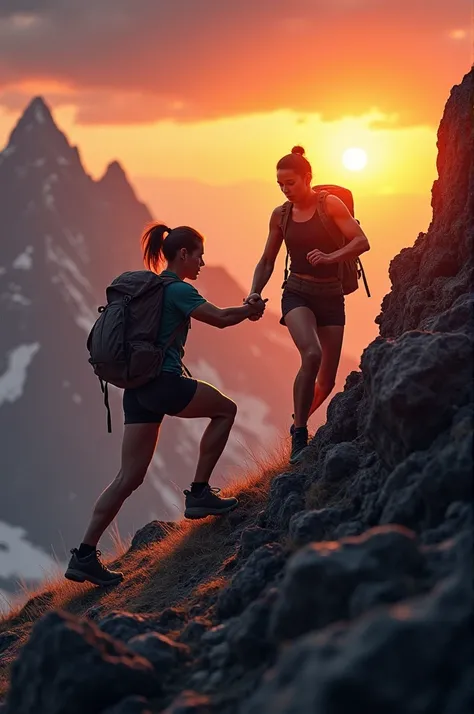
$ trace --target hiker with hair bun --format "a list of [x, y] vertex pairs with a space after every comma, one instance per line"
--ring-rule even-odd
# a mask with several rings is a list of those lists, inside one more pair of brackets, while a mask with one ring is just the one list
[[[236, 498], [223, 498], [218, 495], [219, 489], [209, 487], [209, 479], [227, 443], [237, 412], [236, 404], [213, 386], [184, 374], [183, 355], [191, 318], [219, 328], [236, 325], [249, 318], [257, 320], [263, 316], [265, 303], [261, 298], [237, 307], [219, 308], [204, 299], [188, 281], [195, 281], [204, 265], [204, 237], [193, 228], [182, 226], [172, 229], [157, 223], [148, 228], [142, 237], [144, 262], [148, 270], [123, 273], [107, 289], [108, 305], [98, 310], [102, 313], [91, 331], [88, 341], [92, 365], [99, 378], [119, 386], [138, 383], [142, 385], [123, 389], [124, 426], [121, 467], [116, 477], [99, 498], [80, 547], [71, 551], [72, 555], [65, 577], [76, 582], [88, 581], [98, 585], [114, 584], [123, 579], [122, 573], [110, 571], [101, 561], [97, 545], [100, 538], [117, 514], [125, 500], [142, 484], [155, 451], [161, 424], [165, 415], [188, 419], [208, 417], [210, 421], [202, 437], [195, 477], [190, 489], [185, 491], [185, 517], [192, 519], [224, 515], [239, 505]], [[130, 335], [137, 333], [138, 337], [121, 346], [120, 341], [125, 328]]]
[[312, 186], [312, 169], [302, 147], [297, 146], [277, 162], [277, 182], [287, 201], [273, 210], [270, 220], [269, 234], [262, 256], [255, 269], [252, 286], [246, 301], [249, 305], [261, 299], [261, 293], [271, 277], [281, 245], [285, 241], [291, 263], [289, 274], [286, 266], [281, 305], [282, 309], [281, 324], [287, 327], [301, 357], [301, 366], [294, 383], [294, 420], [290, 430], [292, 437], [291, 463], [295, 463], [301, 458], [308, 443], [307, 421], [326, 399], [334, 388], [341, 352], [345, 321], [345, 294], [355, 291], [362, 267], [358, 257], [370, 248], [368, 240], [358, 222], [353, 216], [353, 199], [350, 190], [332, 185]]

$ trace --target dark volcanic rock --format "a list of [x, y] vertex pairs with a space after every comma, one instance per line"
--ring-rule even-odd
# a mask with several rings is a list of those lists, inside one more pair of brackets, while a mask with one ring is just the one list
[[229, 624], [227, 635], [227, 642], [233, 655], [244, 664], [251, 665], [261, 664], [270, 653], [274, 651], [275, 646], [270, 635], [270, 619], [273, 607], [277, 599], [278, 592], [276, 588], [272, 588], [261, 598], [251, 603], [242, 615]]
[[9, 714], [94, 714], [99, 714], [107, 707], [130, 695], [155, 695], [159, 693], [159, 686], [150, 662], [137, 655], [120, 643], [100, 632], [94, 624], [76, 618], [69, 614], [52, 612], [45, 616], [34, 628], [30, 638], [13, 666], [10, 691], [7, 702]]
[[130, 551], [136, 550], [158, 542], [167, 536], [170, 532], [178, 527], [176, 523], [171, 521], [160, 521], [156, 520], [149, 523], [135, 533], [130, 546]]
[[284, 473], [274, 478], [271, 485], [265, 512], [261, 519], [265, 525], [271, 528], [285, 530], [288, 526], [290, 520], [293, 515], [304, 508], [304, 501], [305, 479], [300, 473]]
[[312, 629], [321, 628], [333, 622], [357, 615], [372, 606], [387, 602], [393, 602], [416, 593], [420, 590], [423, 573], [423, 559], [412, 532], [395, 526], [371, 530], [359, 537], [343, 539], [339, 542], [314, 543], [296, 554], [289, 562], [272, 619], [272, 629], [275, 637], [281, 640], [294, 638]]
[[336, 529], [347, 517], [347, 513], [344, 509], [330, 508], [325, 509], [306, 511], [297, 514], [291, 519], [289, 527], [289, 535], [294, 546], [301, 546], [316, 541], [330, 540], [332, 534]]
[[433, 218], [427, 234], [420, 234], [413, 248], [404, 249], [392, 262], [390, 268], [392, 291], [382, 302], [382, 312], [377, 319], [383, 337], [397, 337], [407, 330], [417, 329], [423, 321], [449, 310], [460, 299], [472, 292], [473, 239], [474, 235], [474, 123], [472, 119], [472, 108], [474, 104], [474, 74], [471, 70], [464, 78], [463, 82], [452, 89], [438, 132], [438, 152], [437, 165], [439, 176], [433, 186], [432, 196]]
[[211, 712], [216, 712], [215, 708], [211, 707], [211, 703], [208, 697], [192, 691], [187, 691], [180, 695], [162, 714], [211, 714]]
[[239, 556], [243, 559], [247, 558], [256, 550], [263, 545], [277, 541], [280, 535], [278, 531], [262, 528], [255, 526], [243, 530], [241, 536], [239, 551]]
[[300, 639], [284, 652], [274, 671], [249, 703], [243, 705], [239, 714], [259, 714], [266, 711], [282, 714], [305, 714], [316, 711], [320, 714], [343, 714], [353, 711], [375, 714], [379, 712], [403, 712], [407, 714], [467, 714], [473, 702], [474, 655], [472, 630], [473, 596], [471, 579], [454, 578], [443, 583], [434, 595], [372, 614], [353, 626], [340, 626]]
[[277, 544], [263, 546], [253, 553], [245, 564], [235, 575], [228, 586], [220, 593], [217, 604], [217, 609], [220, 617], [224, 619], [241, 612], [250, 602], [256, 598], [281, 570], [285, 562], [285, 557], [282, 546]]
[[129, 648], [152, 663], [160, 677], [172, 670], [175, 665], [185, 660], [189, 657], [189, 649], [186, 645], [177, 643], [165, 636], [154, 632], [150, 632], [131, 639], [128, 644]]
[[151, 631], [156, 631], [158, 628], [158, 616], [146, 616], [137, 614], [118, 611], [110, 611], [98, 624], [101, 631], [122, 642], [126, 643], [134, 637], [138, 636]]
[[149, 703], [144, 697], [127, 697], [118, 704], [102, 712], [101, 714], [152, 714], [152, 710]]
[[436, 333], [408, 332], [394, 342], [378, 339], [365, 351], [362, 360], [362, 370], [369, 394], [366, 433], [380, 457], [392, 469], [412, 452], [426, 449], [439, 434], [449, 426], [457, 410], [472, 399], [472, 391], [469, 387], [472, 379], [473, 338], [460, 333]]

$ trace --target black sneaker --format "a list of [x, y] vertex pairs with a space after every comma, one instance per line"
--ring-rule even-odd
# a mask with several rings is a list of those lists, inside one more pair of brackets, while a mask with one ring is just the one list
[[292, 449], [290, 457], [290, 464], [297, 463], [302, 457], [304, 452], [308, 445], [308, 431], [307, 427], [299, 427], [295, 428], [292, 434]]
[[109, 570], [100, 560], [101, 552], [98, 550], [83, 558], [78, 558], [78, 549], [71, 549], [72, 556], [65, 574], [65, 578], [80, 583], [87, 581], [99, 586], [114, 585], [120, 583], [123, 579], [123, 573]]
[[198, 519], [213, 515], [219, 516], [234, 510], [238, 505], [238, 501], [235, 497], [225, 498], [218, 497], [219, 488], [211, 488], [207, 483], [199, 496], [188, 490], [183, 491], [186, 497], [184, 517], [190, 519]]

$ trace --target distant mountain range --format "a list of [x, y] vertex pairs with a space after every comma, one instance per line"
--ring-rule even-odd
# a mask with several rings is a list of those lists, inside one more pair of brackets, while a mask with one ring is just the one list
[[[113, 433], [108, 436], [100, 387], [87, 361], [86, 336], [104, 299], [104, 288], [121, 271], [142, 267], [138, 236], [152, 217], [146, 205], [139, 201], [121, 166], [113, 161], [100, 181], [94, 181], [84, 170], [78, 149], [72, 146], [56, 125], [46, 103], [38, 97], [29, 104], [0, 155], [0, 448], [1, 455], [0, 542], [0, 587], [7, 588], [13, 576], [36, 572], [30, 544], [64, 559], [67, 549], [79, 541], [96, 496], [118, 472], [122, 429], [121, 392], [112, 393]], [[250, 454], [274, 445], [278, 435], [286, 435], [289, 426], [292, 382], [300, 360], [276, 314], [268, 312], [263, 321], [221, 331], [193, 322], [185, 361], [196, 377], [211, 382], [237, 400], [239, 412], [234, 431], [213, 483], [222, 485], [222, 478], [244, 467]], [[205, 421], [166, 419], [147, 483], [130, 499], [117, 520], [122, 534], [128, 534], [153, 518], [174, 519], [182, 514], [182, 490], [192, 480], [199, 442]], [[222, 267], [205, 268], [197, 286], [208, 299], [221, 306], [240, 304], [245, 292]], [[356, 365], [347, 360], [341, 364], [341, 379]]]

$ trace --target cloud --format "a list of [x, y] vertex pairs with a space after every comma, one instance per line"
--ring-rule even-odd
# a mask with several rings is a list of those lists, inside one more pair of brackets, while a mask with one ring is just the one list
[[291, 108], [300, 113], [319, 112], [328, 120], [346, 114], [358, 115], [374, 108], [389, 115], [398, 114], [398, 123], [437, 123], [441, 106], [451, 86], [469, 69], [467, 43], [448, 41], [451, 28], [464, 28], [469, 20], [465, 0], [403, 0], [386, 4], [376, 0], [336, 0], [323, 4], [308, 0], [299, 0], [296, 11], [287, 0], [241, 0], [237, 3], [225, 3], [220, 0], [133, 0], [102, 0], [96, 3], [77, 3], [69, 0], [2, 0], [0, 11], [0, 104], [15, 111], [21, 98], [28, 101], [33, 83], [36, 91], [55, 85], [45, 96], [54, 106], [75, 105], [79, 123], [137, 123], [157, 120], [194, 121], [241, 114]]

